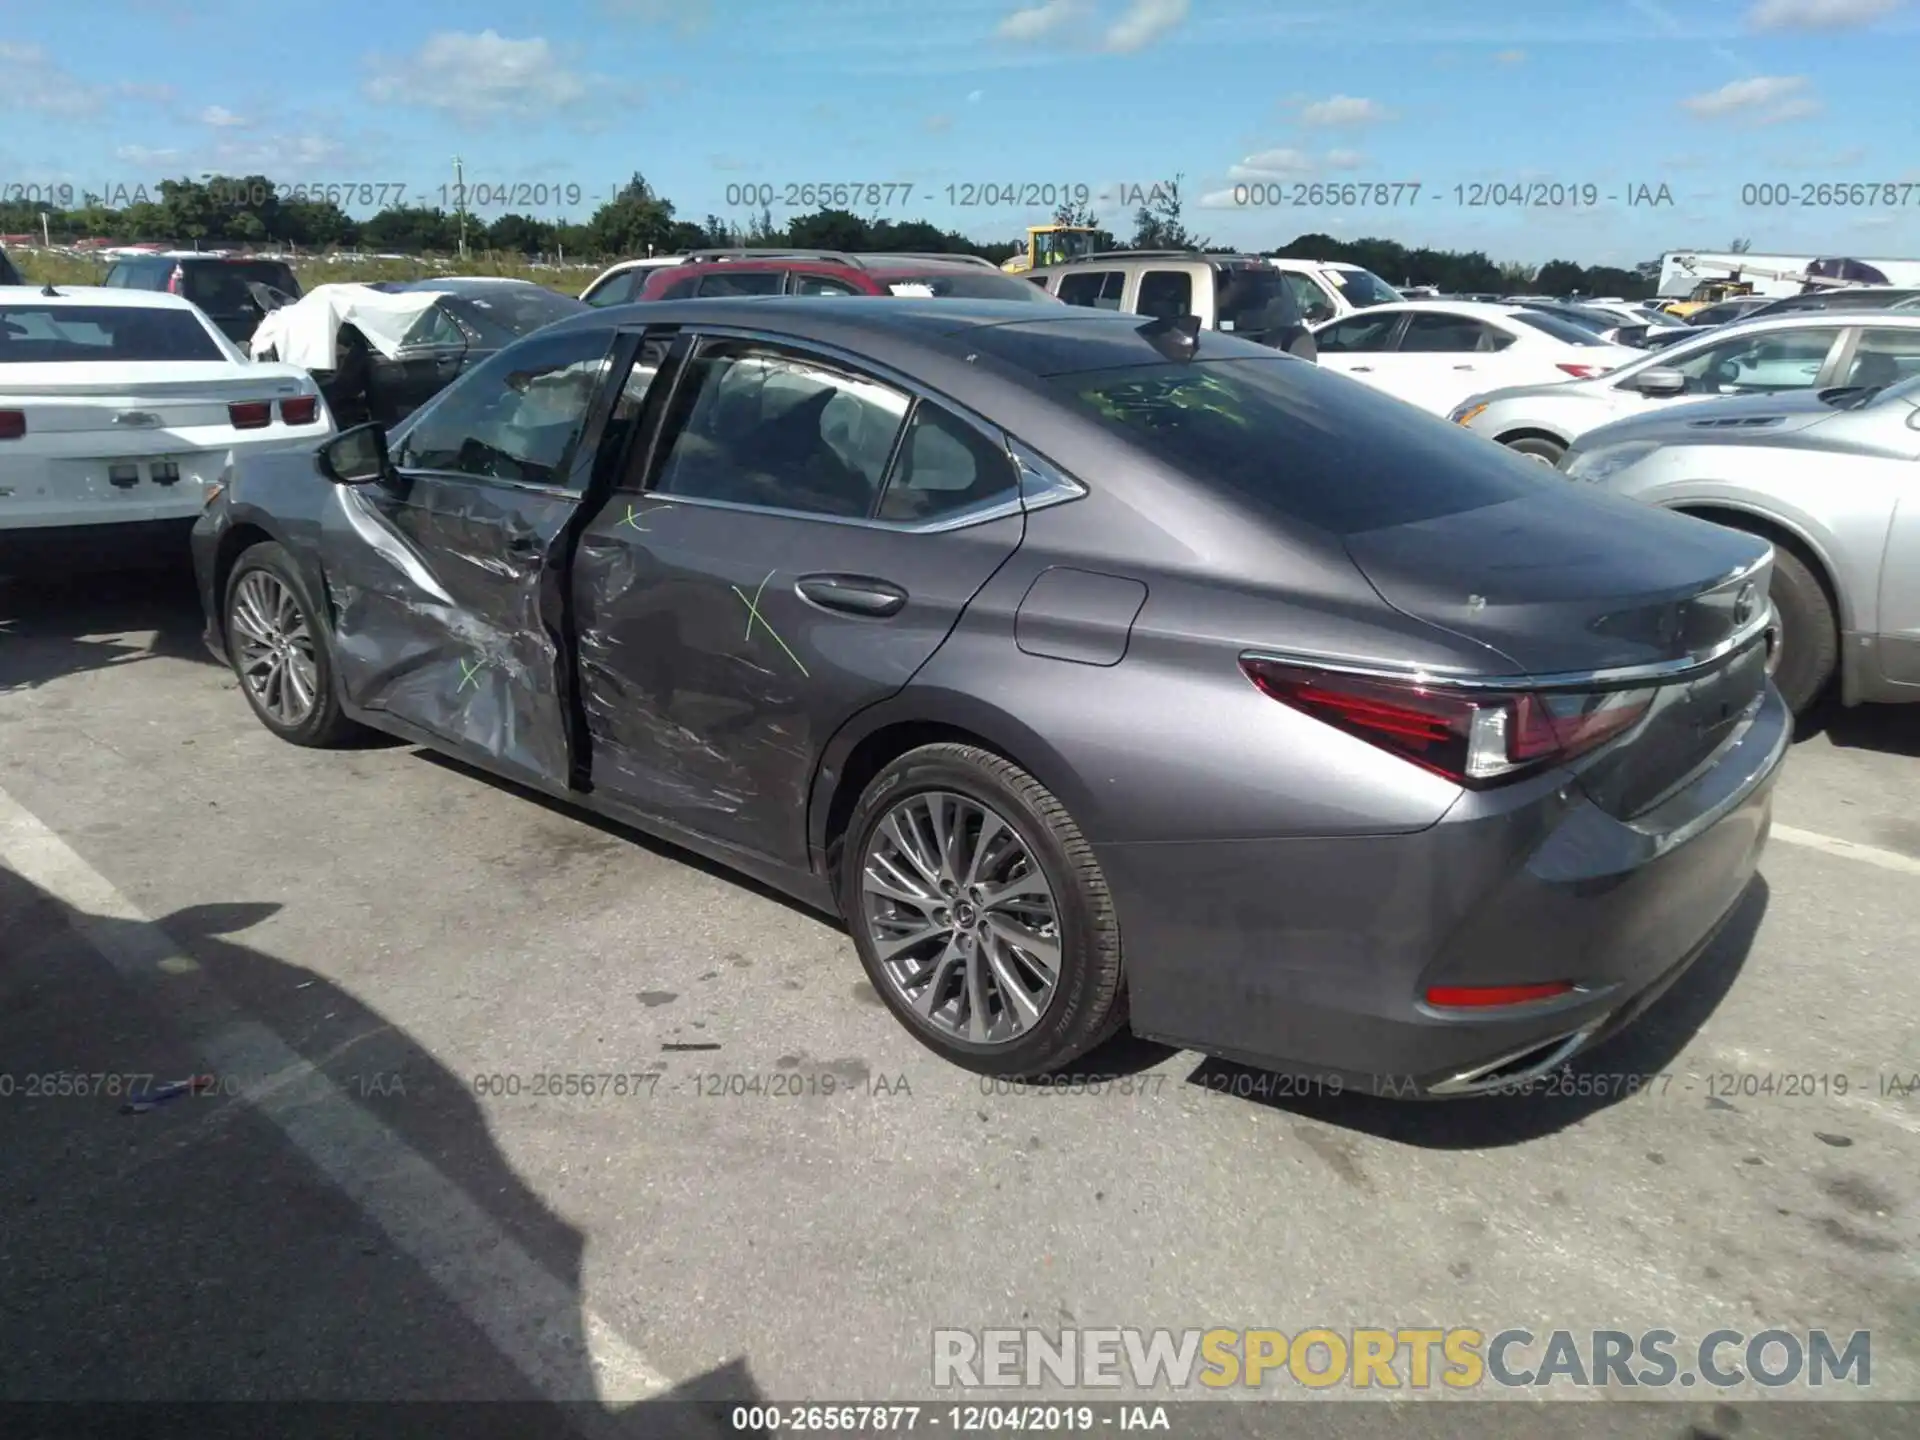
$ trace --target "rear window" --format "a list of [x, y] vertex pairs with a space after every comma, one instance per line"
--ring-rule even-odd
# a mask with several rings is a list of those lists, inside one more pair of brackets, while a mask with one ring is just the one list
[[1302, 323], [1300, 311], [1291, 288], [1280, 272], [1268, 266], [1229, 266], [1217, 268], [1215, 281], [1216, 329], [1240, 333], [1265, 334]]
[[185, 297], [212, 315], [233, 315], [258, 310], [249, 284], [261, 284], [297, 299], [301, 292], [290, 267], [280, 262], [223, 261], [210, 263], [188, 263], [183, 266]]
[[1217, 485], [1267, 513], [1342, 535], [1407, 524], [1500, 503], [1534, 493], [1541, 481], [1515, 469], [1480, 437], [1386, 395], [1299, 360], [1278, 357], [1137, 367], [1062, 375], [1053, 379], [1077, 405], [1200, 482]]
[[228, 358], [197, 316], [184, 310], [133, 307], [0, 305], [0, 363], [221, 361]]
[[922, 298], [943, 298], [1018, 301], [1046, 304], [1055, 300], [1047, 292], [1017, 276], [970, 267], [963, 270], [932, 272], [883, 272], [874, 276], [892, 295]]
[[1596, 334], [1582, 326], [1555, 316], [1532, 310], [1525, 310], [1508, 317], [1512, 320], [1544, 333], [1567, 344], [1581, 346], [1597, 346], [1605, 344]]

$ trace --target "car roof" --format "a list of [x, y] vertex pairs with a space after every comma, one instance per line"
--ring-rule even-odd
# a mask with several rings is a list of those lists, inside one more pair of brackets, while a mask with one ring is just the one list
[[1449, 312], [1468, 318], [1483, 320], [1507, 319], [1526, 314], [1535, 307], [1508, 304], [1436, 299], [1413, 299], [1365, 307], [1347, 316], [1338, 317], [1337, 321], [1376, 316], [1383, 313], [1418, 313]]
[[55, 285], [55, 294], [47, 295], [43, 286], [0, 286], [0, 303], [16, 304], [31, 301], [37, 305], [109, 306], [119, 308], [196, 309], [186, 297], [166, 292], [113, 287]]
[[1810, 308], [1731, 322], [1727, 325], [1703, 329], [1702, 334], [1725, 335], [1737, 329], [1741, 333], [1756, 333], [1769, 330], [1821, 326], [1857, 326], [1867, 323], [1904, 328], [1920, 328], [1920, 312], [1870, 309], [1836, 311], [1826, 309]]
[[479, 289], [486, 289], [505, 285], [540, 288], [535, 282], [513, 277], [471, 276], [398, 282], [399, 292], [438, 292], [457, 296]]

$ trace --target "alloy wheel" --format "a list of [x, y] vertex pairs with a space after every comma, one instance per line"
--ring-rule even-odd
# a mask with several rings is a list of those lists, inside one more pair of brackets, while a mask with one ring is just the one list
[[861, 922], [883, 973], [900, 1000], [935, 1031], [973, 1045], [1004, 1045], [1027, 1033], [1044, 1015], [1057, 990], [1061, 965], [1061, 925], [1055, 896], [1036, 857], [1010, 821], [979, 801], [949, 791], [913, 794], [890, 808], [873, 830], [861, 872]]
[[256, 703], [278, 723], [292, 729], [310, 717], [318, 700], [318, 675], [314, 638], [291, 587], [266, 570], [253, 570], [243, 576], [235, 590], [228, 627], [235, 641], [238, 674]]
[[1783, 623], [1777, 609], [1765, 633], [1765, 641], [1767, 649], [1765, 661], [1765, 672], [1769, 678], [1775, 675], [1782, 657], [1785, 636]]

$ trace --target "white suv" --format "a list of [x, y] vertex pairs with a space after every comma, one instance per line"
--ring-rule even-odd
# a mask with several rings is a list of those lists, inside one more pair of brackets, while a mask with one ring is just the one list
[[1346, 262], [1267, 257], [1267, 263], [1283, 272], [1308, 325], [1320, 324], [1373, 306], [1401, 302], [1406, 297], [1364, 267]]

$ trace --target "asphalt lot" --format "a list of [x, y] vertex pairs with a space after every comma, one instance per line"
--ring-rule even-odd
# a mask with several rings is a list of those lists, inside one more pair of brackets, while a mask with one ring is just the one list
[[[1123, 1039], [1087, 1067], [1128, 1081], [1083, 1092], [996, 1094], [920, 1049], [881, 1007], [835, 926], [705, 864], [400, 744], [313, 754], [274, 741], [198, 645], [199, 615], [184, 575], [0, 591], [0, 1072], [216, 1076], [215, 1092], [124, 1115], [117, 1098], [0, 1096], [0, 1398], [579, 1399], [598, 1421], [658, 1397], [925, 1400], [935, 1328], [1475, 1326], [1482, 1329], [1873, 1330], [1872, 1397], [1920, 1401], [1920, 1095], [1879, 1094], [1884, 1079], [1920, 1073], [1920, 710], [1841, 714], [1795, 748], [1761, 880], [1711, 956], [1634, 1031], [1584, 1062], [1585, 1072], [1660, 1075], [1633, 1099], [1537, 1098], [1432, 1105], [1279, 1097], [1260, 1074]], [[1910, 1435], [1914, 1417], [1849, 1403], [1786, 1419], [1759, 1391], [1699, 1391], [1621, 1421], [1621, 1436]], [[1550, 1434], [1531, 1405], [1429, 1407], [1421, 1434]], [[514, 1077], [577, 1072], [635, 1077], [593, 1098], [494, 1095]], [[1743, 1075], [1847, 1076], [1848, 1096], [1746, 1093]]]

